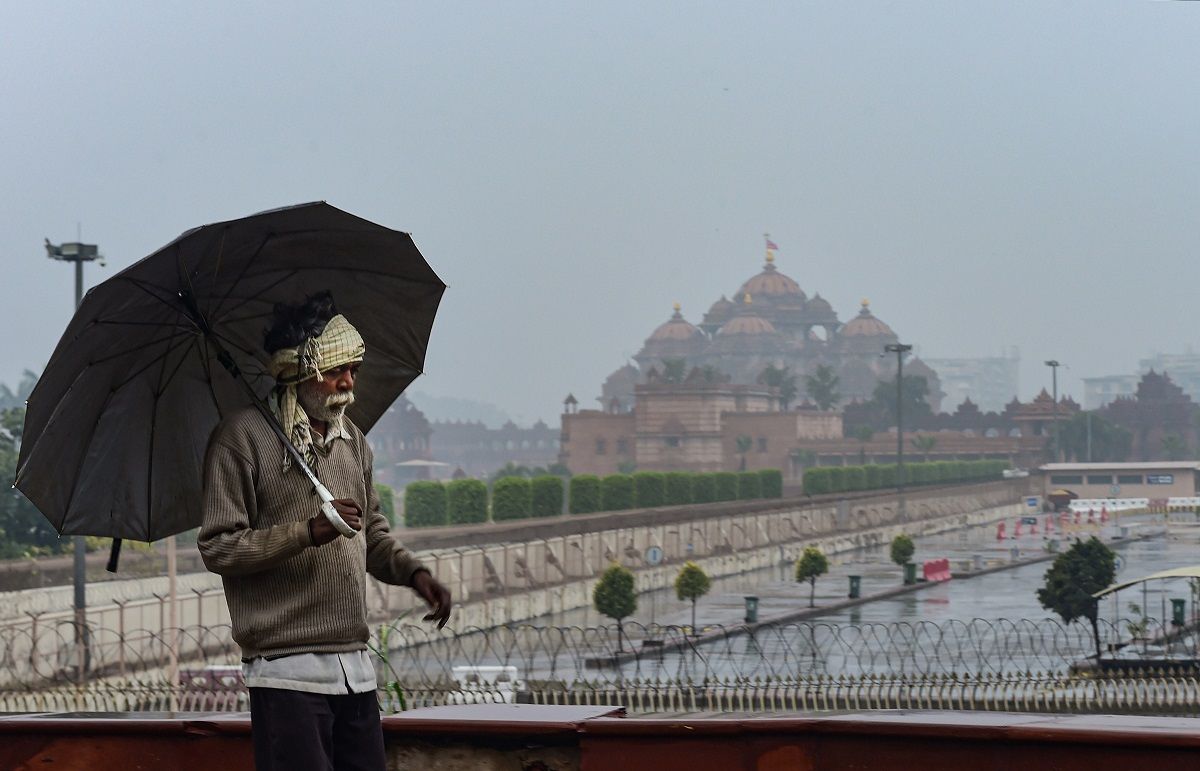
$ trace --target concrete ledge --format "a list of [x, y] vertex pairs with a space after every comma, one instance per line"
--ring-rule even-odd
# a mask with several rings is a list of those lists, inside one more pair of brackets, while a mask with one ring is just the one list
[[[546, 771], [632, 771], [801, 769], [821, 771], [850, 768], [895, 771], [919, 768], [960, 768], [1032, 771], [1125, 771], [1134, 767], [1170, 771], [1195, 768], [1200, 752], [1200, 732], [1195, 719], [1127, 716], [1082, 716], [939, 712], [882, 712], [859, 714], [622, 718], [614, 707], [550, 707], [526, 705], [468, 705], [427, 709], [383, 718], [390, 769], [542, 769]], [[253, 766], [248, 714], [75, 714], [0, 716], [0, 768], [79, 769], [114, 771], [132, 768], [181, 769], [192, 771], [249, 771]]]

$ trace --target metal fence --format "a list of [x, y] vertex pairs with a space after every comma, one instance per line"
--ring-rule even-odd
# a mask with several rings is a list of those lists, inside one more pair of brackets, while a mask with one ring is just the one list
[[[1194, 629], [1139, 618], [1098, 624], [1105, 661], [1125, 667], [1096, 669], [1091, 625], [1030, 619], [876, 624], [803, 623], [709, 628], [694, 636], [688, 628], [643, 626], [543, 627], [528, 625], [454, 632], [399, 622], [377, 628], [370, 643], [376, 654], [382, 707], [390, 711], [434, 704], [518, 700], [539, 703], [620, 704], [638, 712], [837, 710], [896, 708], [1200, 714], [1200, 675]], [[171, 630], [164, 634], [89, 628], [86, 666], [81, 667], [73, 625], [40, 628], [38, 636], [0, 629], [0, 711], [117, 710], [246, 710], [246, 691], [237, 673], [238, 653], [227, 625]], [[499, 683], [469, 673], [508, 666]]]

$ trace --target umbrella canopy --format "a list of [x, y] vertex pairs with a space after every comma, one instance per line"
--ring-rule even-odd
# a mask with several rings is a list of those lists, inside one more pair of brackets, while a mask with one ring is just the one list
[[61, 533], [153, 540], [199, 526], [202, 462], [209, 435], [223, 416], [252, 403], [248, 393], [217, 360], [226, 350], [260, 399], [274, 387], [262, 342], [276, 302], [297, 303], [322, 290], [331, 291], [339, 309], [363, 335], [368, 353], [356, 384], [356, 401], [347, 415], [366, 432], [422, 370], [431, 328], [445, 286], [423, 258], [408, 234], [388, 229], [321, 202], [270, 211], [194, 229], [89, 291], [57, 346], [28, 403], [16, 485]]

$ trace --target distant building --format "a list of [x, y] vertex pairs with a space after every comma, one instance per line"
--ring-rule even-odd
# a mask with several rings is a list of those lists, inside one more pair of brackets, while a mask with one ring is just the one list
[[1139, 380], [1134, 396], [1124, 396], [1114, 400], [1099, 412], [1103, 418], [1130, 432], [1132, 441], [1132, 457], [1139, 461], [1182, 460], [1193, 457], [1200, 446], [1200, 431], [1197, 426], [1197, 405], [1168, 375], [1150, 371]]
[[490, 474], [510, 463], [532, 467], [545, 467], [557, 462], [560, 431], [540, 420], [531, 427], [523, 428], [510, 421], [498, 429], [493, 429], [478, 421], [437, 421], [432, 423], [431, 449], [433, 457], [454, 467], [461, 468], [467, 476], [476, 477]]
[[431, 466], [396, 467], [397, 463], [413, 461], [432, 462], [433, 458], [430, 450], [431, 426], [425, 415], [408, 400], [406, 396], [401, 395], [376, 423], [368, 434], [367, 438], [375, 456], [375, 480], [395, 487], [419, 479], [426, 479], [430, 477]]
[[969, 400], [985, 411], [1000, 411], [1019, 391], [1019, 356], [1014, 348], [1009, 356], [970, 358], [927, 358], [924, 362], [937, 372], [941, 389], [945, 394], [945, 403], [952, 405], [959, 404]]
[[1083, 378], [1084, 388], [1084, 408], [1088, 410], [1099, 410], [1119, 398], [1134, 396], [1139, 377], [1135, 375], [1110, 375], [1101, 377]]
[[1158, 354], [1139, 361], [1139, 374], [1143, 375], [1155, 371], [1169, 375], [1171, 380], [1177, 385], [1194, 401], [1200, 403], [1200, 354], [1188, 352], [1181, 354]]
[[1158, 500], [1174, 497], [1195, 497], [1200, 491], [1200, 463], [1192, 461], [1176, 461], [1113, 463], [1054, 463], [1041, 466], [1039, 470], [1042, 478], [1042, 494], [1047, 495], [1054, 489], [1067, 489], [1082, 498], [1146, 498]]
[[[601, 387], [600, 411], [633, 409], [636, 386], [645, 382], [652, 368], [661, 374], [672, 368], [711, 370], [728, 375], [734, 385], [757, 386], [766, 367], [788, 368], [803, 396], [804, 379], [822, 365], [831, 368], [839, 379], [839, 392], [844, 401], [870, 398], [879, 382], [895, 378], [895, 358], [881, 356], [886, 345], [900, 340], [890, 326], [872, 313], [869, 303], [864, 299], [856, 315], [843, 324], [829, 301], [817, 294], [809, 297], [796, 281], [778, 270], [773, 252], [768, 252], [762, 271], [743, 282], [730, 298], [723, 296], [710, 306], [698, 325], [687, 321], [677, 303], [671, 316], [651, 333], [633, 359], [637, 365], [625, 364], [610, 375]], [[943, 395], [938, 372], [914, 356], [905, 362], [906, 373], [926, 378], [930, 405], [937, 412]]]

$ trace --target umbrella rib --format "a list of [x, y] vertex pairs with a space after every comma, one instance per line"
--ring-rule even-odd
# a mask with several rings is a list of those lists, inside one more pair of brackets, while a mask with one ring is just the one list
[[223, 308], [224, 303], [228, 300], [234, 289], [245, 277], [247, 272], [261, 254], [265, 247], [275, 235], [273, 232], [269, 232], [263, 239], [256, 250], [250, 256], [243, 265], [237, 277], [230, 283], [229, 288], [225, 294], [216, 304], [211, 315], [213, 319], [219, 318]]
[[[239, 302], [229, 308], [226, 314], [231, 313], [243, 307], [251, 301], [260, 301], [274, 304], [260, 295], [274, 288], [294, 276], [298, 272], [295, 268], [286, 272], [284, 276], [259, 290], [256, 295], [244, 298]], [[225, 315], [214, 315], [214, 323], [220, 323], [226, 320]], [[219, 302], [223, 305], [232, 292], [233, 284], [223, 299]], [[246, 276], [241, 276], [238, 280], [244, 280]]]
[[165, 350], [163, 354], [156, 358], [152, 359], [144, 365], [116, 384], [113, 388], [114, 391], [120, 389], [138, 377], [156, 363], [168, 356], [179, 347], [186, 344], [191, 337], [187, 337], [182, 340], [176, 342]]
[[190, 330], [185, 330], [181, 332], [175, 332], [165, 337], [157, 337], [154, 339], [100, 358], [88, 362], [90, 366], [103, 363], [134, 353], [144, 350], [162, 342], [167, 342], [173, 340], [181, 335], [191, 335], [196, 334]]

